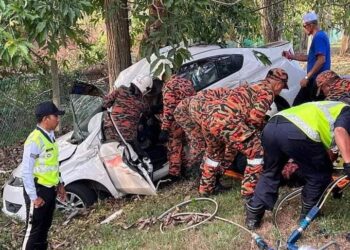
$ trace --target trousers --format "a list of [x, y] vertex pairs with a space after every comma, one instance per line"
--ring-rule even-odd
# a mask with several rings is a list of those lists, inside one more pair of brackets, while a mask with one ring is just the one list
[[325, 148], [322, 143], [313, 141], [306, 136], [298, 127], [281, 116], [274, 116], [264, 128], [262, 138], [262, 145], [264, 149], [264, 166], [255, 190], [254, 196], [250, 202], [250, 206], [257, 207], [263, 206], [268, 210], [272, 210], [278, 198], [278, 190], [282, 176], [282, 169], [287, 162], [291, 157], [299, 166], [302, 174], [306, 181], [302, 191], [302, 198], [303, 202], [311, 205], [315, 205], [322, 194], [324, 190], [331, 181], [332, 169], [332, 163]]
[[26, 223], [26, 231], [22, 246], [22, 250], [45, 250], [48, 248], [48, 244], [47, 239], [49, 230], [51, 226], [55, 207], [57, 193], [55, 187], [49, 188], [36, 183], [36, 190], [38, 196], [44, 199], [45, 203], [44, 205], [38, 208], [34, 208], [34, 202], [30, 200], [24, 188], [24, 200], [25, 198], [27, 216]]

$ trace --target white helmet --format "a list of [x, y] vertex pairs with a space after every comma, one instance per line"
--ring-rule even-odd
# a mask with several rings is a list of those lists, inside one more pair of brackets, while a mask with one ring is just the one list
[[131, 83], [135, 85], [140, 91], [142, 94], [143, 95], [144, 95], [150, 91], [151, 91], [152, 85], [153, 87], [153, 82], [152, 78], [148, 75], [139, 75], [134, 78]]

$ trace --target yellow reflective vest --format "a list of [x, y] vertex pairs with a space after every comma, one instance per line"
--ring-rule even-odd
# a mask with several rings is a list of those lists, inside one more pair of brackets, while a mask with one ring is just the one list
[[287, 109], [276, 114], [277, 115], [281, 115], [294, 124], [300, 129], [312, 140], [316, 142], [322, 142], [324, 146], [328, 149], [332, 146], [334, 142], [334, 124], [342, 109], [347, 105], [341, 102], [331, 101], [320, 101], [318, 102], [313, 102], [307, 103]]
[[25, 144], [35, 143], [40, 150], [41, 148], [41, 152], [35, 160], [34, 169], [33, 171], [34, 175], [37, 179], [37, 183], [49, 187], [56, 186], [59, 182], [59, 169], [58, 150], [58, 146], [56, 142], [52, 142], [39, 129], [35, 129], [28, 137]]

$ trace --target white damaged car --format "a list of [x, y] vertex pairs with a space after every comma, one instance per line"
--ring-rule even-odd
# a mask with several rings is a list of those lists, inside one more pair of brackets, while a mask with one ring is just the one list
[[[96, 201], [98, 194], [106, 193], [116, 198], [122, 197], [126, 194], [155, 195], [156, 189], [153, 183], [168, 174], [168, 166], [166, 156], [166, 150], [164, 146], [160, 145], [155, 148], [148, 148], [149, 154], [153, 158], [140, 161], [131, 147], [126, 143], [108, 142], [104, 142], [104, 137], [102, 129], [102, 100], [103, 92], [94, 86], [82, 83], [78, 83], [73, 86], [71, 97], [71, 106], [73, 111], [74, 121], [74, 130], [58, 138], [60, 171], [63, 180], [66, 186], [67, 196], [67, 202], [64, 203], [57, 201], [57, 208], [72, 211], [77, 208], [84, 208], [92, 204]], [[3, 206], [2, 211], [9, 216], [14, 216], [24, 220], [26, 215], [21, 174], [22, 169], [20, 164], [12, 173], [10, 179], [5, 183], [3, 193]], [[159, 152], [154, 156], [154, 151]]]
[[[150, 159], [140, 160], [128, 143], [105, 142], [103, 133], [102, 92], [97, 87], [82, 83], [74, 84], [71, 95], [71, 103], [74, 119], [74, 131], [62, 136], [57, 139], [60, 153], [59, 158], [61, 175], [65, 183], [68, 197], [65, 203], [57, 202], [57, 208], [72, 211], [78, 208], [84, 208], [94, 203], [100, 194], [106, 193], [116, 198], [129, 194], [154, 195], [156, 191], [154, 182], [168, 175], [168, 165], [166, 157], [166, 148], [160, 144], [155, 144], [146, 149]], [[177, 73], [191, 80], [197, 92], [205, 88], [234, 87], [245, 81], [251, 83], [265, 78], [269, 69], [279, 67], [287, 71], [289, 78], [288, 82], [289, 90], [283, 90], [280, 98], [276, 100], [272, 108], [272, 113], [291, 105], [300, 88], [299, 81], [307, 74], [297, 63], [286, 59], [281, 56], [283, 50], [292, 50], [291, 44], [282, 42], [273, 44], [264, 48], [223, 48], [215, 45], [189, 47], [192, 58], [183, 65]], [[24, 219], [26, 215], [23, 194], [23, 185], [21, 175], [21, 166], [18, 166], [13, 172], [9, 180], [5, 183], [3, 193], [3, 212], [8, 215]], [[128, 85], [137, 75], [150, 74], [150, 65], [145, 58], [121, 72], [116, 81], [114, 86]], [[266, 65], [256, 58], [259, 53], [265, 55], [272, 65]], [[166, 47], [160, 53], [168, 53]]]

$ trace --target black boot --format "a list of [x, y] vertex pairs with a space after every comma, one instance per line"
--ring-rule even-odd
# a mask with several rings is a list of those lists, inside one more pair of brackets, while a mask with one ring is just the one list
[[250, 230], [254, 230], [260, 227], [262, 219], [264, 215], [265, 211], [264, 206], [262, 205], [259, 207], [253, 207], [247, 203], [245, 204], [246, 214], [246, 218], [245, 223], [246, 227]]
[[48, 248], [48, 243], [47, 241], [45, 242], [35, 243], [34, 246], [34, 250], [47, 250]]
[[303, 201], [302, 202], [302, 206], [299, 219], [299, 222], [303, 220], [314, 205], [309, 204]]
[[228, 191], [233, 187], [231, 186], [224, 186], [221, 182], [220, 180], [221, 176], [217, 176], [214, 190], [214, 194], [218, 194], [223, 193]]

